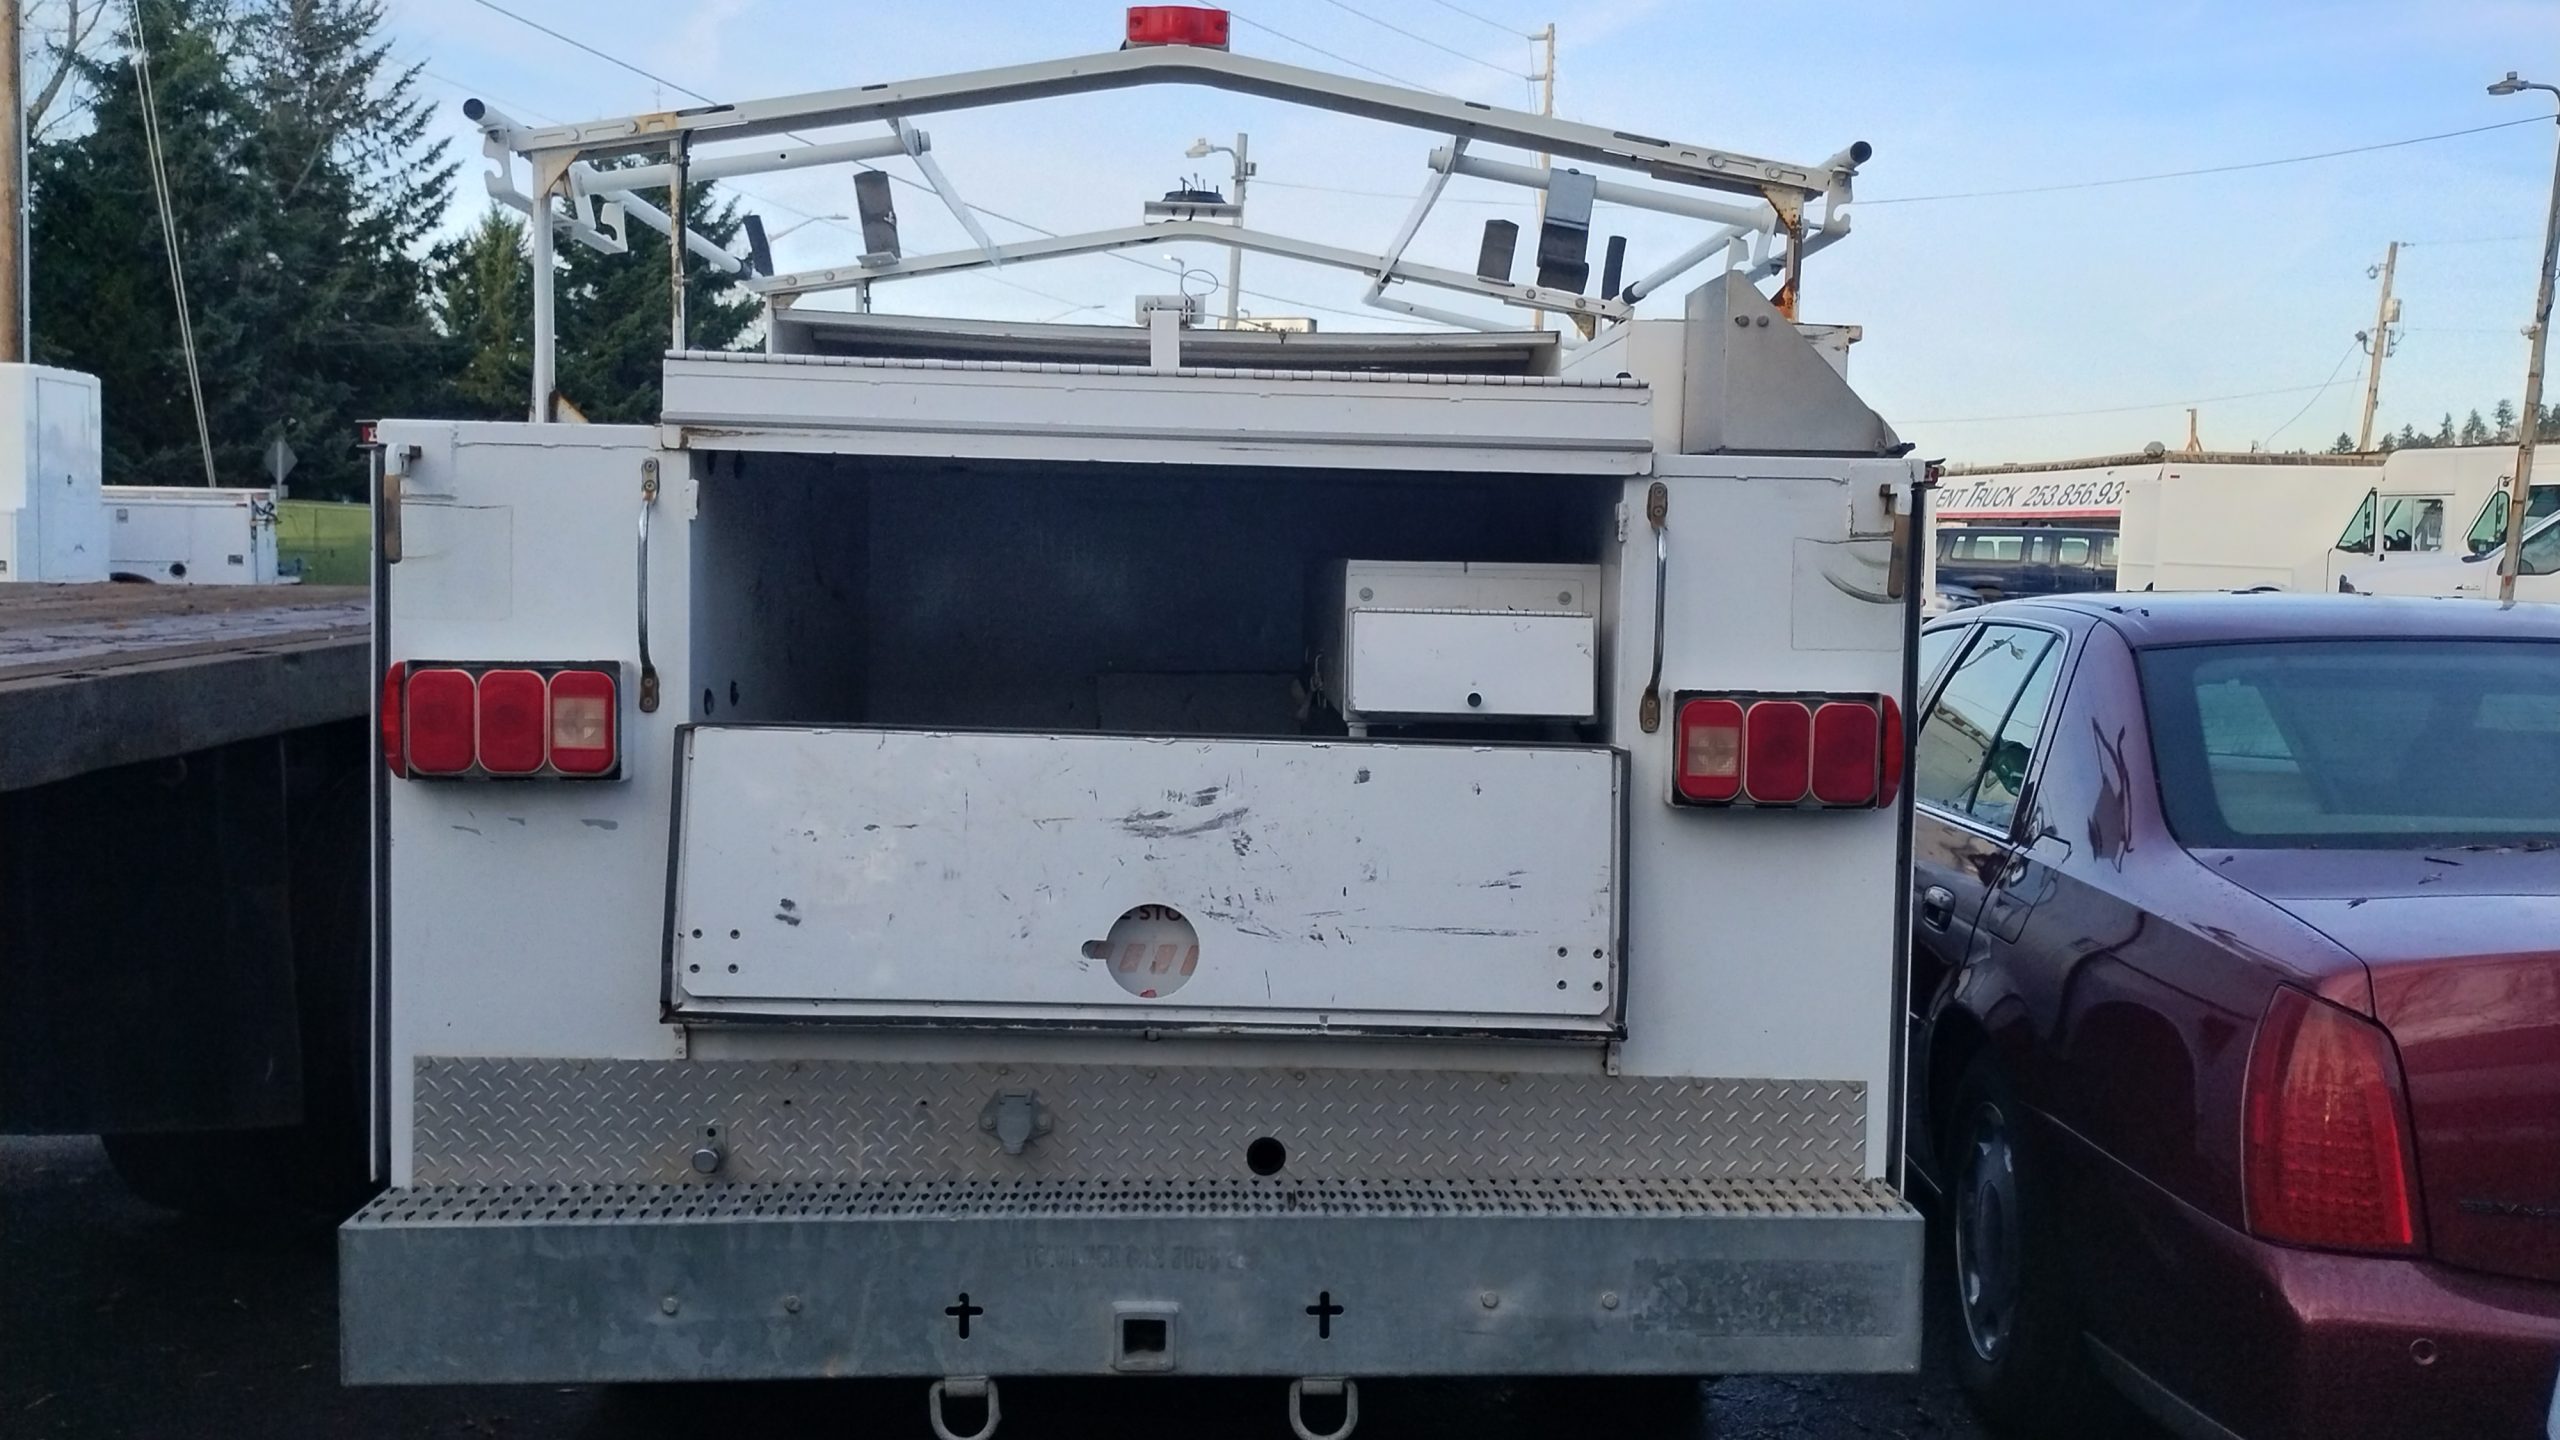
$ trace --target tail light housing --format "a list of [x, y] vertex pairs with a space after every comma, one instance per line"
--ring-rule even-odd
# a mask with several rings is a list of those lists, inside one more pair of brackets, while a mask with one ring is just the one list
[[1168, 45], [1188, 45], [1226, 50], [1230, 45], [1230, 16], [1226, 10], [1191, 6], [1160, 5], [1130, 7], [1127, 11], [1126, 37], [1123, 48]]
[[484, 664], [432, 661], [396, 662], [385, 670], [378, 715], [385, 766], [394, 777], [415, 779], [618, 779], [620, 666], [613, 664]]
[[1893, 804], [1901, 783], [1903, 728], [1899, 704], [1890, 696], [1872, 694], [1679, 692], [1674, 700], [1672, 804], [1690, 806], [1796, 809], [1880, 809]]
[[2243, 1090], [2243, 1191], [2248, 1227], [2258, 1238], [2285, 1244], [2363, 1252], [2411, 1253], [2422, 1248], [2414, 1145], [2399, 1058], [2387, 1031], [2370, 1020], [2289, 987], [2279, 987], [2260, 1022], [2249, 1056]]

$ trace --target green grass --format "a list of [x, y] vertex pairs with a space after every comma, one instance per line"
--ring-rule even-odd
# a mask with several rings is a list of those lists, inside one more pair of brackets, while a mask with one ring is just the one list
[[371, 524], [369, 506], [351, 503], [287, 500], [278, 505], [277, 535], [280, 567], [290, 574], [298, 567], [306, 584], [367, 586], [371, 572]]

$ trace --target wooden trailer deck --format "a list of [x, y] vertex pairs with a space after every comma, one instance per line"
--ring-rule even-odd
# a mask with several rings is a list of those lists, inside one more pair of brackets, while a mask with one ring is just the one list
[[370, 696], [370, 606], [367, 591], [356, 587], [189, 587], [124, 584], [64, 585], [0, 584], [0, 793], [365, 714]]

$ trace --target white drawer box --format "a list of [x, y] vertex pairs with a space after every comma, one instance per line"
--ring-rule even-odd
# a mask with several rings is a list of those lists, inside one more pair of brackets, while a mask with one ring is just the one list
[[1595, 715], [1596, 621], [1591, 615], [1500, 611], [1426, 611], [1354, 610], [1349, 617], [1345, 714], [1356, 717], [1402, 716], [1589, 719]]

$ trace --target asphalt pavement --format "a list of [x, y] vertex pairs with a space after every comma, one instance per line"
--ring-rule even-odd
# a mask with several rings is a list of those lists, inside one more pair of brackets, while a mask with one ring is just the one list
[[[333, 1243], [326, 1233], [273, 1233], [187, 1221], [133, 1199], [92, 1139], [0, 1139], [0, 1437], [417, 1437], [421, 1440], [511, 1440], [515, 1437], [844, 1437], [928, 1435], [922, 1382], [678, 1386], [347, 1388], [337, 1382]], [[1682, 1436], [1734, 1440], [1987, 1440], [1944, 1369], [1945, 1324], [1932, 1323], [1929, 1365], [1919, 1377], [1727, 1377], [1694, 1391], [1626, 1382], [1365, 1382], [1360, 1388], [1362, 1440], [1396, 1437]], [[1143, 1380], [1002, 1383], [1002, 1440], [1095, 1436], [1288, 1436], [1281, 1385], [1275, 1382]]]

